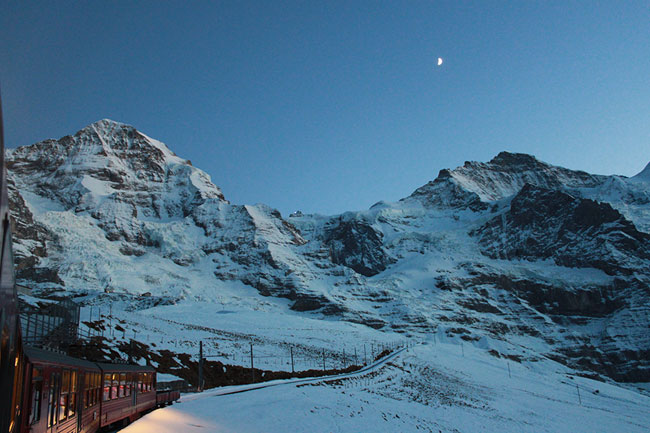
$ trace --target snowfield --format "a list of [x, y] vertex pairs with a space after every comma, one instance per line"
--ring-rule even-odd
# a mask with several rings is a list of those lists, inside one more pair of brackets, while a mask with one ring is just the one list
[[449, 340], [439, 334], [430, 340], [404, 351], [375, 370], [365, 374], [352, 374], [340, 379], [319, 379], [309, 383], [285, 383], [260, 389], [222, 395], [226, 392], [246, 390], [250, 385], [185, 395], [178, 404], [152, 412], [123, 430], [124, 433], [167, 433], [190, 432], [215, 433], [306, 432], [544, 432], [646, 432], [650, 430], [650, 398], [634, 391], [573, 375], [562, 365], [546, 359], [522, 364], [491, 356], [486, 349]]

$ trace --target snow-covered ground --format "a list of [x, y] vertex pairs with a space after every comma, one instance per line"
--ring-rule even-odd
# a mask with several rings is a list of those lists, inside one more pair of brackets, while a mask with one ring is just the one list
[[[184, 302], [174, 305], [160, 306], [138, 311], [126, 311], [130, 301], [116, 297], [110, 310], [87, 307], [82, 307], [81, 321], [98, 320], [100, 312], [107, 329], [102, 335], [118, 342], [135, 338], [138, 342], [148, 345], [153, 351], [168, 350], [177, 354], [188, 353], [194, 360], [198, 359], [199, 341], [203, 341], [204, 357], [211, 361], [250, 367], [250, 344], [254, 351], [254, 366], [261, 369], [279, 371], [291, 371], [291, 350], [294, 356], [294, 370], [322, 369], [324, 355], [326, 368], [344, 368], [352, 364], [361, 364], [370, 360], [385, 348], [393, 348], [404, 344], [405, 339], [403, 335], [378, 331], [363, 325], [343, 321], [336, 318], [327, 319], [306, 316], [286, 309], [286, 300], [270, 298], [253, 306], [248, 303], [258, 298], [251, 293], [251, 299], [234, 296], [225, 304]], [[82, 324], [82, 332], [87, 333], [88, 329]], [[116, 330], [117, 325], [125, 331]]]
[[[287, 383], [256, 390], [224, 395], [222, 390], [207, 391], [202, 394], [184, 395], [179, 403], [152, 412], [123, 430], [124, 433], [231, 432], [245, 433], [276, 432], [519, 432], [650, 432], [650, 398], [632, 390], [572, 375], [566, 367], [546, 359], [522, 364], [489, 355], [487, 348], [490, 344], [464, 345], [438, 334], [428, 341], [404, 351], [373, 372], [353, 375], [343, 379], [322, 379], [309, 383]], [[227, 391], [243, 390], [250, 386], [230, 387]]]

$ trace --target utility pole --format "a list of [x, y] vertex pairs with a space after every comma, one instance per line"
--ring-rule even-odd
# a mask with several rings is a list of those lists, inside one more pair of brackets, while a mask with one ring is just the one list
[[198, 368], [199, 366], [198, 377], [198, 392], [202, 392], [203, 390], [203, 349], [202, 340], [200, 341], [199, 354], [199, 361]]
[[250, 351], [251, 371], [251, 377], [252, 379], [251, 383], [255, 383], [254, 362], [253, 348], [253, 344], [251, 341], [250, 346]]
[[294, 359], [293, 352], [293, 348], [291, 345], [290, 350], [291, 358], [291, 362], [292, 374], [296, 373], [295, 372], [294, 367]]

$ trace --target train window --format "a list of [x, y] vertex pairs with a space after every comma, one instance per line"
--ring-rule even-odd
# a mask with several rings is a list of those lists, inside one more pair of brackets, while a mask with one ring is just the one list
[[58, 418], [60, 421], [66, 419], [68, 414], [68, 395], [70, 387], [70, 371], [64, 370], [62, 375], [61, 390], [59, 398], [59, 403]]
[[109, 374], [104, 374], [103, 398], [103, 401], [107, 401], [110, 400], [111, 379], [111, 375]]
[[91, 375], [90, 373], [89, 386], [89, 401], [88, 405], [93, 406], [96, 402], [96, 389], [98, 385], [97, 384], [97, 375], [96, 373], [92, 373]]
[[90, 398], [91, 390], [90, 392], [91, 385], [90, 387], [91, 377], [92, 377], [90, 373], [85, 373], [84, 376], [84, 382], [83, 386], [84, 390], [83, 399], [83, 408], [87, 408], [90, 404]]
[[57, 416], [58, 398], [60, 387], [60, 380], [61, 378], [60, 373], [52, 373], [50, 376], [50, 385], [48, 399], [48, 427], [50, 427], [57, 424]]
[[68, 411], [69, 417], [74, 417], [76, 413], [76, 409], [77, 397], [76, 399], [77, 391], [77, 370], [72, 370], [70, 376], [70, 391], [68, 401]]
[[42, 387], [43, 383], [42, 377], [40, 369], [34, 367], [32, 371], [31, 395], [31, 399], [29, 419], [29, 424], [35, 424], [40, 420]]
[[131, 392], [131, 387], [132, 375], [129, 373], [126, 374], [125, 392], [125, 396], [130, 396]]
[[99, 400], [99, 395], [101, 391], [101, 382], [100, 384], [101, 375], [94, 373], [96, 374], [93, 374], [92, 385], [93, 391], [92, 389], [91, 396], [91, 405], [92, 405], [96, 404]]
[[142, 375], [143, 374], [139, 373], [137, 375], [137, 389], [138, 393], [141, 393], [142, 391]]
[[126, 376], [126, 374], [124, 373], [120, 373], [119, 385], [118, 394], [119, 392], [118, 397], [120, 397], [120, 398], [125, 396]]
[[12, 393], [11, 410], [9, 431], [13, 431], [16, 421], [19, 420], [21, 408], [20, 402], [22, 398], [22, 391], [21, 384], [22, 386], [23, 368], [22, 356], [20, 352], [15, 354], [14, 362], [14, 368], [15, 366]]
[[98, 373], [95, 376], [95, 395], [94, 397], [93, 404], [97, 404], [99, 402], [101, 389], [101, 375], [102, 374]]
[[118, 398], [119, 377], [119, 374], [113, 372], [112, 377], [112, 378], [111, 399], [115, 399]]

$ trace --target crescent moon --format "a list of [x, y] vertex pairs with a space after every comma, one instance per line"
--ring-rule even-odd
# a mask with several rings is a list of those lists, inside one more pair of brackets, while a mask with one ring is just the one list
[[439, 57], [438, 56], [437, 62], [437, 66], [441, 66], [443, 63], [443, 59]]

